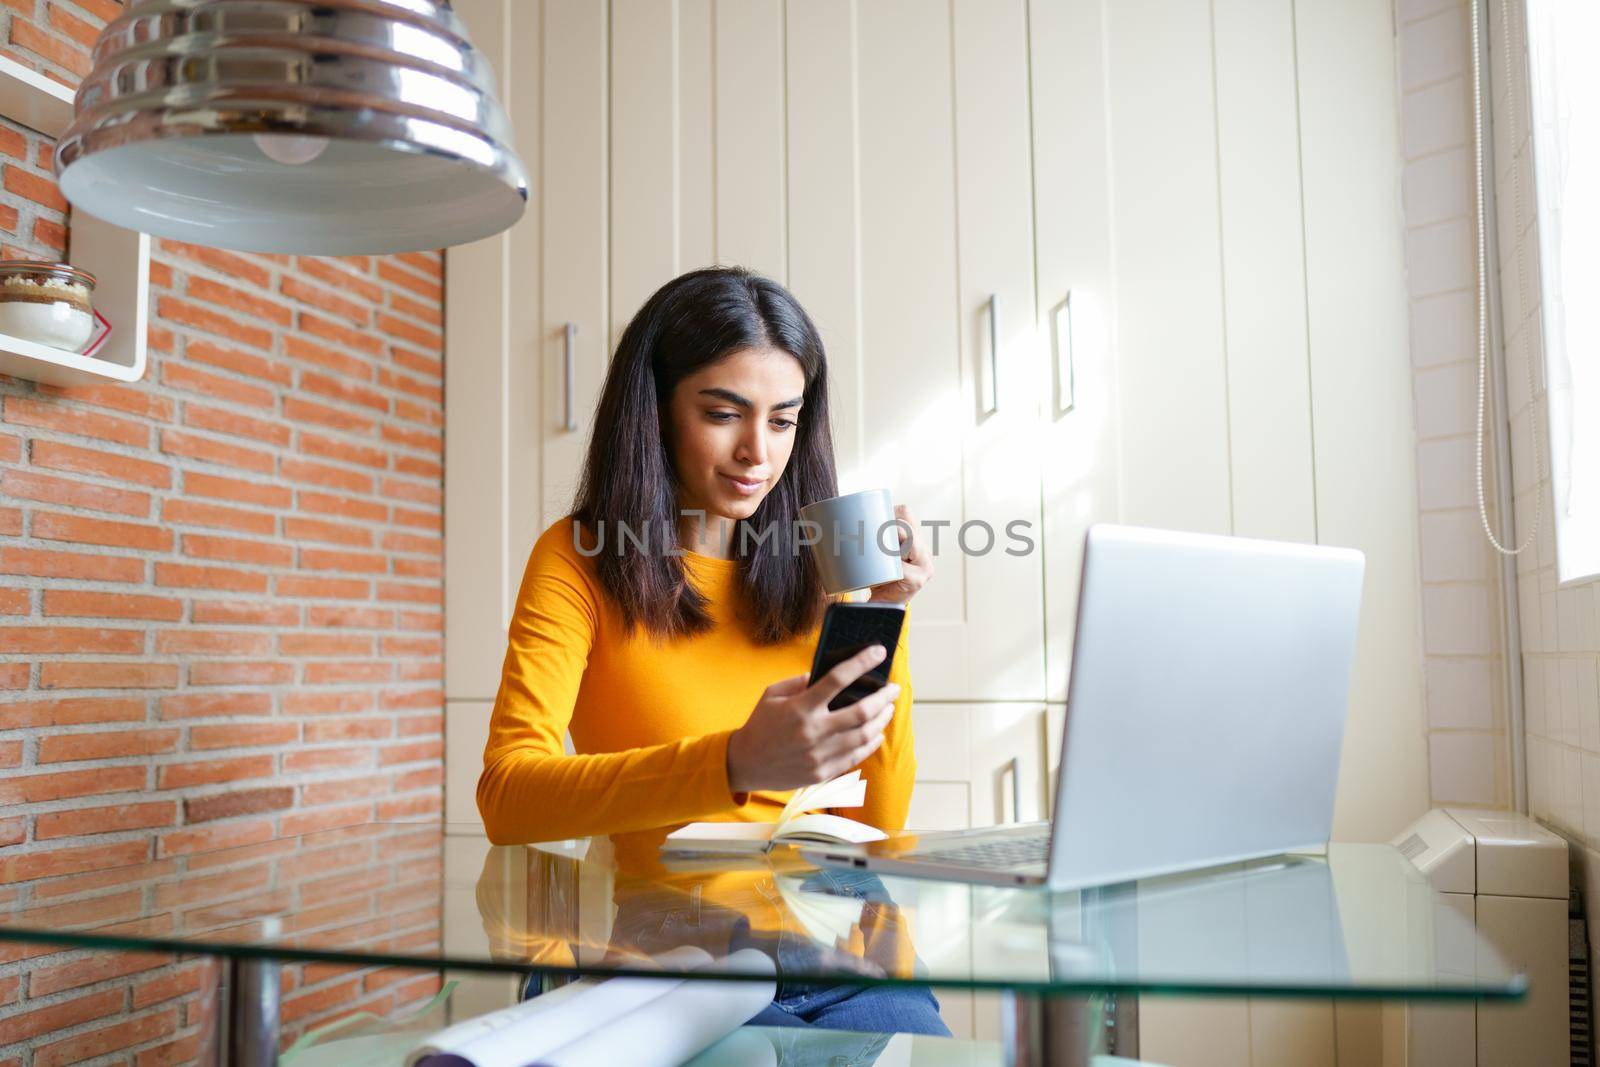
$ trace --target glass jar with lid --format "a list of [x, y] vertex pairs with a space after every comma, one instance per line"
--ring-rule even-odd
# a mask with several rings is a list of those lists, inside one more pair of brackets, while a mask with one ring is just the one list
[[95, 278], [87, 272], [65, 264], [19, 260], [0, 260], [0, 333], [76, 353], [81, 351], [93, 336], [95, 323], [92, 301]]

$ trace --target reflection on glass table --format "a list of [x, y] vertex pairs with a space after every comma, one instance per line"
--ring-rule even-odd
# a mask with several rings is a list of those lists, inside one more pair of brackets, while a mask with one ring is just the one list
[[[1216, 995], [1268, 994], [1419, 999], [1514, 999], [1525, 987], [1460, 915], [1438, 906], [1436, 895], [1395, 850], [1385, 845], [1333, 845], [1326, 856], [1287, 857], [1065, 894], [816, 870], [788, 851], [743, 858], [663, 861], [658, 846], [665, 831], [526, 846], [492, 846], [481, 836], [447, 836], [438, 824], [373, 824], [142, 864], [66, 892], [70, 876], [14, 883], [0, 898], [0, 939], [122, 949], [209, 953], [227, 962], [231, 1063], [269, 1062], [278, 1045], [276, 962], [304, 960], [540, 976], [549, 989], [576, 975], [689, 975], [656, 962], [663, 952], [690, 944], [717, 958], [755, 947], [770, 961], [764, 976], [723, 969], [712, 981], [778, 977], [780, 983], [913, 985], [1004, 992], [1011, 1006], [1007, 1037], [1014, 1057], [1049, 1053], [1065, 1063], [1089, 1047], [1088, 997], [1139, 992]], [[117, 896], [119, 907], [82, 906]]]
[[[1003, 1049], [994, 1041], [942, 1039], [916, 1035], [756, 1026], [741, 1027], [683, 1063], [682, 1067], [907, 1067], [1004, 1067]], [[431, 1001], [399, 1018], [383, 1019], [352, 1017], [309, 1032], [281, 1053], [278, 1067], [403, 1067], [412, 1051], [449, 1020], [457, 983], [451, 982]]]

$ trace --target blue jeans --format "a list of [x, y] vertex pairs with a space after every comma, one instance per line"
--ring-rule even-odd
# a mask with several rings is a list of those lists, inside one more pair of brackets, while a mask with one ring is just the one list
[[865, 986], [850, 984], [797, 982], [783, 979], [782, 974], [817, 970], [818, 945], [805, 940], [784, 938], [777, 945], [778, 981], [773, 1001], [748, 1022], [752, 1025], [842, 1030], [887, 1034], [901, 1032], [950, 1037], [950, 1033], [939, 1014], [939, 1003], [927, 986]]
[[871, 987], [832, 985], [808, 987], [784, 987], [762, 1011], [749, 1020], [749, 1025], [855, 1031], [886, 1035], [898, 1032], [948, 1037], [951, 1033], [941, 1018], [938, 1001], [926, 986]]
[[866, 1067], [876, 1062], [896, 1031], [947, 1037], [951, 1035], [940, 1016], [937, 1002], [927, 987], [857, 987], [837, 986], [823, 988], [818, 994], [788, 1002], [781, 994], [746, 1025], [772, 1027], [765, 1035], [773, 1044], [780, 1067]]

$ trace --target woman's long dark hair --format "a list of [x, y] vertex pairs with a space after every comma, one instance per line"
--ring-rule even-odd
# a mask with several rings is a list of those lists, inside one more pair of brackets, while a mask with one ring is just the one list
[[[811, 630], [828, 599], [810, 549], [796, 544], [800, 506], [838, 495], [829, 411], [826, 356], [816, 327], [792, 294], [774, 281], [742, 268], [716, 267], [692, 271], [670, 281], [653, 294], [628, 324], [607, 373], [571, 518], [583, 527], [583, 549], [593, 555], [603, 590], [619, 608], [629, 632], [639, 623], [658, 639], [701, 633], [714, 625], [704, 597], [686, 579], [682, 558], [667, 552], [678, 545], [678, 483], [670, 452], [670, 405], [675, 385], [688, 376], [745, 348], [775, 348], [794, 356], [804, 372], [805, 386], [793, 450], [781, 477], [749, 519], [741, 520], [730, 533], [743, 599], [738, 608], [759, 644], [774, 644]], [[648, 552], [629, 542], [620, 552], [620, 526], [648, 533]]]

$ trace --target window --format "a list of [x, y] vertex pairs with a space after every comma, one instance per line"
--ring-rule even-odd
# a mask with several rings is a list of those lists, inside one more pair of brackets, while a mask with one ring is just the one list
[[1600, 97], [1600, 4], [1592, 0], [1527, 0], [1529, 71], [1541, 277], [1540, 299], [1544, 340], [1558, 582], [1600, 576]]

